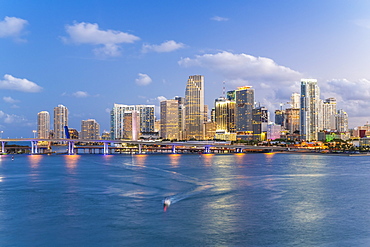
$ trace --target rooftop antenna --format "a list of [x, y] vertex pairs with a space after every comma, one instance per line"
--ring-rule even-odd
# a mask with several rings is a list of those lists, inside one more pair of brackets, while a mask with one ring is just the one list
[[225, 87], [225, 81], [223, 81], [223, 88], [222, 95], [225, 99], [226, 98]]

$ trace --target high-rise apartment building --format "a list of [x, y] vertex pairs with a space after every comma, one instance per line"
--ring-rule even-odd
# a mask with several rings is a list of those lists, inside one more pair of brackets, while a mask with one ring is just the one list
[[50, 117], [49, 112], [45, 111], [42, 111], [38, 113], [37, 122], [37, 137], [40, 139], [47, 139], [49, 138], [50, 128]]
[[301, 139], [306, 141], [317, 140], [318, 136], [319, 129], [321, 125], [320, 120], [320, 111], [321, 113], [320, 104], [320, 91], [316, 79], [301, 79], [301, 91], [300, 114], [300, 131]]
[[127, 111], [124, 113], [123, 128], [123, 139], [131, 140], [136, 141], [138, 140], [140, 131], [140, 114], [138, 111], [134, 110], [132, 111]]
[[179, 134], [178, 138], [181, 140], [182, 140], [186, 137], [184, 137], [185, 123], [185, 99], [184, 97], [176, 96], [175, 99], [176, 100], [178, 101], [178, 122]]
[[334, 98], [328, 98], [323, 102], [322, 117], [322, 121], [323, 121], [322, 125], [322, 129], [325, 130], [332, 129], [332, 130], [336, 128], [335, 125], [335, 116], [337, 112], [336, 107], [336, 99]]
[[300, 94], [298, 93], [293, 93], [291, 97], [291, 100], [290, 105], [291, 103], [291, 108], [295, 108], [299, 109], [300, 107]]
[[300, 130], [300, 109], [298, 108], [289, 108], [285, 110], [285, 126], [286, 130], [288, 130], [290, 134], [294, 134], [296, 132]]
[[127, 133], [124, 126], [129, 126], [124, 124], [125, 117], [125, 113], [128, 112], [137, 111], [131, 116], [139, 118], [139, 135], [142, 134], [154, 133], [155, 129], [155, 118], [154, 111], [155, 105], [131, 105], [115, 104], [111, 111], [111, 139], [127, 139]]
[[191, 139], [202, 140], [204, 131], [203, 132], [204, 124], [204, 76], [200, 75], [189, 76], [187, 83], [185, 94], [185, 139]]
[[335, 116], [335, 120], [336, 130], [339, 132], [348, 132], [348, 116], [346, 112], [341, 109], [339, 110], [338, 110], [336, 115]]
[[240, 87], [236, 90], [235, 91], [235, 100], [236, 104], [235, 117], [236, 131], [239, 132], [248, 132], [252, 133], [253, 129], [252, 122], [252, 111], [254, 107], [254, 88], [253, 90], [250, 86], [246, 86], [244, 87]]
[[90, 119], [86, 120], [82, 120], [81, 123], [81, 134], [80, 138], [83, 139], [97, 140], [100, 139], [100, 126], [95, 119]]
[[54, 138], [57, 139], [66, 138], [65, 131], [65, 126], [68, 126], [68, 109], [63, 105], [58, 105], [58, 106], [54, 108]]
[[252, 119], [253, 135], [253, 139], [257, 141], [261, 141], [266, 140], [267, 134], [267, 128], [269, 119], [268, 116], [268, 111], [266, 107], [257, 107], [252, 110]]
[[178, 100], [174, 99], [170, 99], [172, 100], [165, 100], [160, 102], [160, 136], [165, 139], [176, 140], [179, 138], [179, 125], [178, 127], [179, 122], [178, 117], [179, 119], [179, 105]]

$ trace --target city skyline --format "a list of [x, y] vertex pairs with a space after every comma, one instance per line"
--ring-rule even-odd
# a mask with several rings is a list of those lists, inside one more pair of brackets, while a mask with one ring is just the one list
[[[155, 105], [157, 117], [159, 117], [159, 101], [166, 99], [172, 99], [176, 96], [184, 96], [184, 84], [189, 75], [204, 75], [205, 104], [211, 109], [214, 105], [214, 100], [222, 95], [224, 81], [227, 91], [247, 84], [255, 89], [255, 98], [272, 113], [281, 103], [286, 104], [293, 92], [299, 92], [301, 78], [316, 78], [320, 85], [321, 99], [333, 98], [337, 99], [337, 108], [346, 111], [349, 116], [351, 128], [365, 124], [369, 119], [370, 72], [368, 68], [369, 51], [367, 45], [370, 38], [370, 21], [367, 16], [370, 6], [367, 1], [346, 2], [338, 1], [283, 2], [261, 1], [189, 1], [185, 3], [140, 1], [134, 3], [118, 1], [52, 2], [32, 2], [22, 0], [1, 2], [0, 15], [0, 127], [4, 137], [30, 137], [37, 128], [37, 113], [43, 111], [53, 112], [53, 107], [61, 104], [67, 106], [69, 111], [69, 127], [79, 128], [81, 120], [94, 118], [101, 124], [101, 131], [109, 129], [109, 114], [114, 103]], [[303, 13], [310, 13], [310, 18], [302, 18]]]

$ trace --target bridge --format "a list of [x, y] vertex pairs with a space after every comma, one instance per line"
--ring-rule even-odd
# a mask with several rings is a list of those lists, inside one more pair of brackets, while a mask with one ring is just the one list
[[[109, 154], [110, 149], [117, 149], [111, 145], [122, 144], [136, 146], [136, 153], [141, 154], [143, 150], [143, 147], [158, 147], [164, 150], [171, 150], [171, 153], [177, 153], [177, 150], [185, 150], [196, 151], [204, 153], [209, 153], [222, 150], [229, 152], [239, 153], [247, 151], [267, 151], [271, 152], [278, 151], [284, 151], [288, 149], [286, 147], [272, 146], [265, 146], [243, 145], [241, 144], [237, 145], [233, 145], [227, 142], [207, 141], [170, 142], [168, 141], [141, 141], [119, 140], [109, 140], [77, 139], [49, 139], [27, 138], [19, 138], [13, 139], [7, 138], [9, 139], [0, 139], [1, 145], [2, 146], [1, 153], [5, 154], [5, 142], [31, 142], [31, 154], [40, 154], [39, 142], [56, 143], [63, 143], [68, 146], [67, 153], [71, 155], [76, 154], [78, 147], [74, 146], [77, 143], [100, 143], [103, 147], [96, 145], [90, 145], [89, 148], [94, 149], [102, 149], [103, 154]], [[86, 147], [79, 147], [81, 149]]]

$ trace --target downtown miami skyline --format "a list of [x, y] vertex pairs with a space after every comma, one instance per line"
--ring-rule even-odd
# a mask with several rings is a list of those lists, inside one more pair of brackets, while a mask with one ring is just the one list
[[286, 1], [189, 1], [183, 2], [163, 1], [159, 2], [143, 1], [96, 1], [58, 2], [40, 1], [36, 3], [22, 1], [0, 1], [0, 129], [5, 137], [31, 137], [36, 127], [36, 114], [41, 111], [52, 112], [54, 107], [62, 103], [69, 108], [69, 126], [79, 128], [81, 120], [96, 119], [104, 130], [109, 131], [109, 113], [114, 103], [155, 105], [157, 118], [161, 100], [184, 96], [186, 80], [189, 75], [200, 74], [205, 76], [205, 103], [212, 109], [215, 99], [222, 96], [224, 84], [227, 92], [241, 86], [251, 86], [255, 89], [256, 101], [267, 107], [271, 114], [282, 104], [286, 105], [292, 93], [300, 93], [300, 78], [316, 78], [320, 86], [322, 99], [335, 97], [339, 108], [343, 109], [349, 114], [349, 128], [365, 124], [369, 119], [370, 103], [368, 99], [370, 92], [369, 50], [368, 45], [370, 37], [370, 21], [368, 14], [370, 3], [366, 1], [312, 1], [308, 2]]

